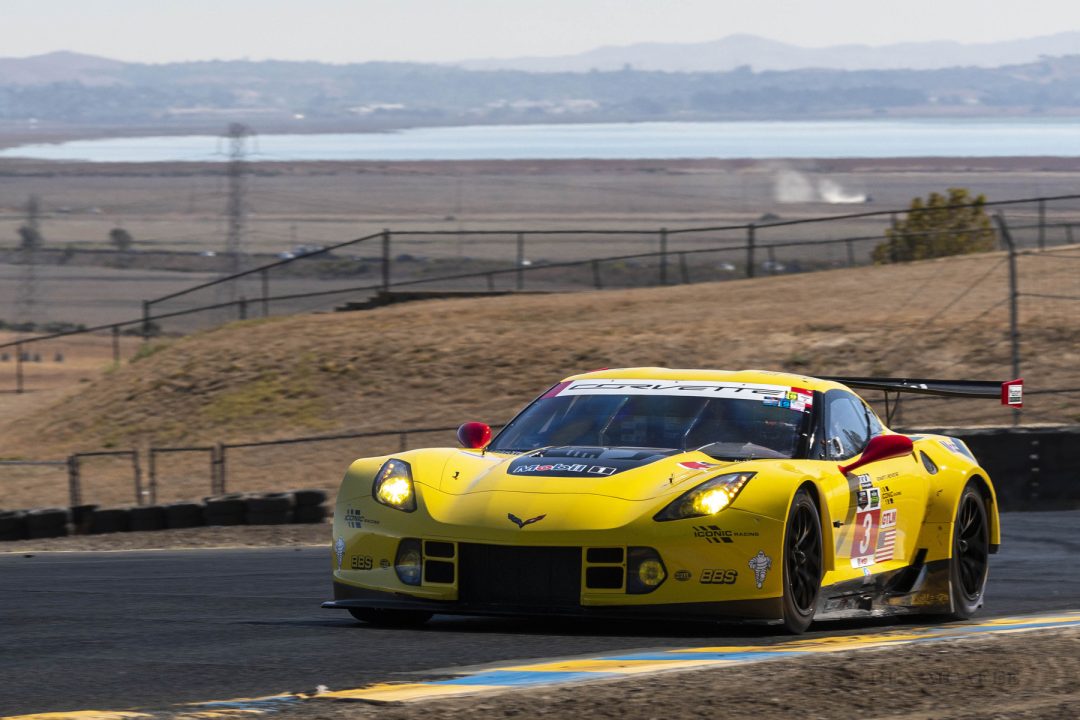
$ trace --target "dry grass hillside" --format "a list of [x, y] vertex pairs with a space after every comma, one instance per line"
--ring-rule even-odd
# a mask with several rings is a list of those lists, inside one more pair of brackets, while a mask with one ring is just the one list
[[[0, 455], [8, 457], [60, 457], [71, 451], [274, 438], [349, 430], [374, 430], [457, 424], [468, 419], [500, 423], [544, 387], [563, 376], [597, 367], [646, 366], [785, 369], [810, 374], [847, 374], [1006, 379], [1010, 365], [1007, 325], [1007, 266], [1001, 253], [918, 263], [643, 290], [419, 302], [371, 311], [246, 322], [156, 345], [140, 359], [99, 378], [54, 405], [8, 413], [0, 438]], [[1024, 373], [1031, 390], [1080, 386], [1080, 302], [1023, 297], [1022, 302]], [[296, 446], [248, 461], [259, 470], [240, 486], [332, 486], [348, 457], [361, 454], [356, 442], [338, 447]], [[1021, 257], [1021, 290], [1031, 293], [1077, 295], [1080, 247]], [[1007, 422], [1010, 416], [995, 403], [930, 400], [905, 404], [904, 425]], [[1075, 395], [1030, 396], [1024, 421], [1080, 421]], [[312, 476], [315, 460], [330, 463]]]

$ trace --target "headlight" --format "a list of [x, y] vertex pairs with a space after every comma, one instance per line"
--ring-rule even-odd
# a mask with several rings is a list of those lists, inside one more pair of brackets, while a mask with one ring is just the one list
[[705, 516], [717, 513], [732, 503], [750, 478], [754, 476], [755, 472], [746, 472], [720, 475], [701, 484], [682, 495], [654, 516], [655, 521], [666, 521]]
[[375, 478], [372, 491], [373, 497], [379, 502], [390, 507], [410, 513], [416, 509], [416, 502], [410, 465], [402, 460], [390, 459], [380, 469]]

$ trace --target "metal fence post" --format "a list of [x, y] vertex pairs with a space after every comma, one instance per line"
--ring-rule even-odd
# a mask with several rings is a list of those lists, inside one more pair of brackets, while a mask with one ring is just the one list
[[150, 335], [150, 323], [151, 301], [143, 300], [143, 318], [141, 332], [143, 342], [148, 342]]
[[[995, 218], [1008, 249], [1009, 269], [1010, 342], [1011, 346], [1012, 378], [1016, 379], [1021, 377], [1020, 359], [1020, 338], [1018, 324], [1018, 289], [1017, 256], [1016, 247], [1008, 227], [1002, 214], [997, 212]], [[1013, 407], [1013, 425], [1020, 425], [1020, 411]]]
[[1038, 246], [1040, 250], [1045, 249], [1046, 232], [1046, 219], [1045, 212], [1046, 214], [1045, 200], [1040, 199], [1037, 204], [1038, 208]]
[[590, 262], [594, 287], [597, 291], [603, 288], [600, 270], [599, 261], [594, 259]]
[[212, 461], [211, 494], [225, 494], [225, 447], [222, 443], [218, 443], [215, 447], [213, 454]]
[[120, 325], [113, 325], [111, 329], [112, 337], [112, 343], [113, 361], [114, 365], [119, 365], [121, 360], [120, 357]]
[[81, 488], [79, 458], [77, 453], [68, 457], [67, 461], [69, 485], [69, 498], [71, 507], [81, 505]]
[[135, 501], [137, 505], [141, 506], [146, 504], [143, 492], [141, 473], [141, 469], [139, 459], [139, 453], [137, 449], [132, 449], [132, 460], [134, 476]]
[[659, 284], [662, 286], [667, 285], [667, 260], [668, 238], [668, 232], [666, 228], [661, 228], [660, 233], [660, 253]]
[[746, 261], [746, 278], [753, 278], [755, 275], [755, 225], [752, 223], [747, 226], [747, 244], [746, 248], [747, 252]]
[[156, 455], [154, 447], [148, 448], [148, 482], [149, 504], [154, 505], [157, 500], [157, 484], [156, 461]]
[[20, 394], [24, 392], [23, 381], [23, 347], [22, 343], [16, 343], [15, 350], [16, 387], [16, 393]]
[[247, 301], [245, 297], [241, 296], [238, 302], [238, 312], [239, 320], [247, 320]]
[[388, 292], [390, 284], [390, 263], [391, 241], [391, 234], [389, 229], [384, 229], [382, 236], [382, 288], [383, 292]]
[[261, 285], [262, 317], [269, 317], [269, 278], [268, 273], [265, 269], [260, 272]]
[[519, 291], [523, 290], [524, 284], [524, 262], [525, 258], [524, 249], [524, 233], [518, 232], [516, 240], [517, 245], [516, 262], [517, 272], [516, 289]]

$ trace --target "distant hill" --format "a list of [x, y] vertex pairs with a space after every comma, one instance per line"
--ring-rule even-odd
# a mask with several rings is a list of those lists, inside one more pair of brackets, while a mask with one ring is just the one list
[[261, 131], [377, 130], [440, 125], [874, 117], [996, 117], [1012, 115], [1080, 115], [1080, 54], [997, 68], [957, 67], [933, 70], [855, 70], [813, 69], [756, 71], [744, 64], [727, 71], [666, 72], [633, 68], [587, 72], [526, 72], [519, 70], [470, 70], [452, 66], [409, 63], [369, 63], [340, 65], [312, 62], [260, 61], [216, 61], [152, 64], [129, 63], [72, 53], [56, 53], [23, 59], [0, 59], [0, 129], [38, 127], [43, 123], [102, 128], [148, 128], [156, 131], [216, 128], [229, 121], [248, 122]]
[[19, 85], [35, 85], [55, 83], [74, 82], [92, 86], [109, 85], [118, 83], [127, 63], [100, 57], [63, 51], [24, 58], [0, 58], [0, 84]]
[[816, 48], [802, 47], [747, 34], [731, 35], [716, 41], [697, 43], [643, 43], [624, 46], [605, 46], [579, 54], [562, 56], [463, 60], [452, 65], [473, 70], [517, 70], [531, 72], [587, 72], [591, 70], [618, 70], [628, 65], [637, 70], [676, 72], [706, 72], [729, 71], [741, 66], [749, 66], [758, 71], [818, 68], [846, 70], [895, 69], [927, 70], [954, 67], [996, 67], [1034, 62], [1044, 56], [1061, 56], [1080, 53], [1080, 32], [1064, 32], [1054, 35], [1003, 42], [967, 44], [950, 41], [902, 43], [879, 46], [852, 44]]

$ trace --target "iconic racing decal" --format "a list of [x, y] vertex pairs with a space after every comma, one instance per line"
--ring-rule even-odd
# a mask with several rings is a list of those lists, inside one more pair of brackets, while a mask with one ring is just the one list
[[900, 497], [903, 493], [900, 491], [891, 491], [887, 485], [882, 487], [881, 498], [882, 505], [891, 505], [895, 504], [895, 498]]
[[896, 537], [897, 509], [888, 509], [881, 512], [880, 521], [880, 535], [878, 547], [875, 554], [875, 562], [881, 562], [892, 560], [894, 556]]
[[734, 537], [756, 537], [760, 534], [756, 531], [735, 531], [723, 529], [716, 525], [710, 525], [708, 526], [693, 526], [693, 533], [694, 537], [705, 539], [707, 542], [717, 544], [734, 542]]
[[518, 527], [523, 529], [526, 526], [541, 521], [546, 517], [546, 514], [540, 515], [529, 519], [523, 520], [511, 513], [508, 513], [507, 517], [511, 522], [515, 523]]
[[872, 482], [868, 474], [861, 474], [856, 476], [859, 482], [859, 488], [865, 490], [873, 487]]
[[[735, 584], [738, 574], [736, 570], [730, 569], [703, 569], [699, 582], [702, 584]], [[759, 583], [758, 588], [762, 587]]]
[[365, 517], [360, 510], [348, 507], [345, 517], [345, 521], [348, 526], [353, 529], [359, 529], [363, 527], [364, 523], [371, 525], [379, 525], [378, 521]]
[[720, 463], [715, 463], [692, 461], [678, 462], [679, 467], [690, 470], [706, 470], [720, 465]]
[[878, 488], [872, 487], [867, 489], [857, 491], [857, 510], [854, 522], [854, 531], [850, 555], [852, 568], [862, 568], [874, 564], [875, 560], [875, 551], [877, 546], [881, 512], [881, 494]]
[[558, 474], [581, 474], [606, 476], [615, 474], [617, 468], [605, 466], [592, 466], [584, 464], [548, 463], [550, 464], [539, 464], [517, 465], [512, 468], [512, 474], [543, 474], [547, 475]]
[[607, 379], [569, 381], [553, 388], [544, 397], [575, 395], [667, 395], [754, 400], [785, 408], [808, 412], [812, 406], [813, 392], [804, 388], [768, 384], [708, 381]]
[[344, 538], [338, 537], [334, 545], [335, 555], [336, 553], [338, 571], [342, 569], [343, 559], [346, 546]]
[[370, 570], [373, 566], [373, 562], [370, 556], [353, 555], [351, 558], [350, 567], [354, 570]]
[[518, 475], [598, 479], [651, 464], [671, 455], [678, 454], [679, 450], [664, 450], [582, 446], [559, 446], [541, 449], [510, 461], [507, 471], [510, 475]]
[[748, 565], [755, 574], [755, 584], [758, 589], [762, 588], [766, 578], [767, 572], [771, 569], [772, 561], [770, 557], [765, 554], [763, 550], [759, 550], [757, 554], [749, 560]]
[[693, 574], [689, 571], [684, 569], [683, 570], [679, 570], [674, 573], [674, 577], [677, 581], [684, 582], [690, 580]]

